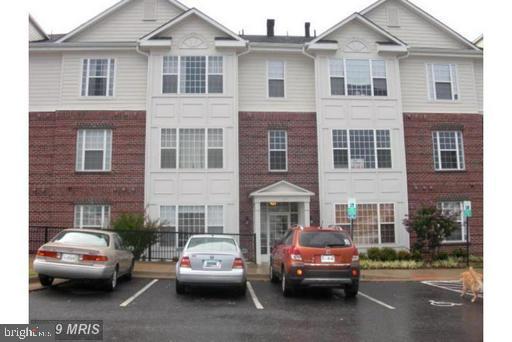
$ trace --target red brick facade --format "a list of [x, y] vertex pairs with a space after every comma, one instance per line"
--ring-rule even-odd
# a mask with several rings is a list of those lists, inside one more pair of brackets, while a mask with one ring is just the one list
[[[29, 116], [29, 221], [31, 226], [36, 225], [66, 227], [73, 227], [74, 204], [91, 203], [110, 204], [112, 218], [123, 212], [144, 212], [145, 118], [145, 111], [58, 111], [56, 112], [31, 112]], [[111, 171], [87, 173], [75, 171], [77, 130], [81, 128], [112, 128], [112, 152]]]
[[[264, 112], [239, 112], [239, 153], [240, 219], [240, 233], [253, 233], [253, 204], [249, 194], [264, 187], [279, 181], [284, 180], [311, 191], [316, 194], [311, 198], [310, 213], [313, 224], [318, 224], [319, 220], [317, 140], [316, 113]], [[288, 172], [270, 172], [268, 164], [268, 131], [272, 129], [281, 129], [287, 131], [288, 143]]]
[[[468, 200], [472, 201], [473, 216], [470, 220], [470, 228], [471, 254], [483, 255], [483, 116], [478, 114], [424, 114], [404, 113], [405, 142], [408, 185], [409, 209], [411, 214], [423, 204], [435, 204], [439, 201], [446, 200]], [[432, 130], [462, 130], [464, 147], [465, 171], [435, 171], [434, 166], [433, 153]], [[447, 251], [465, 246], [465, 244], [450, 244], [443, 248]], [[411, 246], [415, 238], [411, 237]]]

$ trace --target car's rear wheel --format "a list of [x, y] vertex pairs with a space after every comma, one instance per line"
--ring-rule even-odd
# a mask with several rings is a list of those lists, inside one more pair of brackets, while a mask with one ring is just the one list
[[274, 271], [272, 265], [272, 261], [270, 261], [269, 270], [269, 276], [270, 282], [274, 283], [278, 283], [279, 281], [279, 279], [277, 275]]
[[39, 275], [39, 280], [42, 286], [51, 286], [54, 280], [54, 278], [46, 275], [40, 274]]
[[106, 281], [105, 285], [105, 289], [108, 291], [113, 291], [117, 287], [118, 273], [118, 267], [116, 264], [116, 266], [113, 273], [110, 278]]
[[133, 259], [129, 270], [128, 271], [128, 272], [125, 277], [126, 280], [130, 280], [132, 279], [132, 275], [134, 267], [134, 261]]
[[176, 289], [176, 293], [180, 295], [185, 293], [185, 286], [182, 284], [180, 282], [177, 278], [175, 283]]
[[354, 282], [350, 285], [346, 285], [344, 291], [346, 299], [347, 298], [354, 298], [358, 293], [359, 286], [359, 282]]
[[293, 293], [293, 288], [290, 284], [285, 271], [283, 267], [282, 271], [281, 280], [281, 288], [283, 296], [288, 297], [292, 295]]

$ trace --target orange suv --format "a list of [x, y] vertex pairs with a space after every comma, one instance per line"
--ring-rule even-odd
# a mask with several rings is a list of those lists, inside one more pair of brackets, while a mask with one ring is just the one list
[[270, 260], [269, 275], [271, 282], [276, 283], [280, 281], [283, 295], [288, 297], [296, 287], [315, 287], [344, 288], [346, 297], [355, 297], [358, 293], [360, 273], [359, 258], [358, 250], [354, 245], [346, 231], [338, 227], [304, 227], [298, 226], [290, 229], [278, 243], [273, 247]]

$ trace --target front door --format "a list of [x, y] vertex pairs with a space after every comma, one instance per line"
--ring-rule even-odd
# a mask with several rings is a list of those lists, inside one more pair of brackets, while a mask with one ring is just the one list
[[288, 229], [290, 225], [290, 215], [287, 213], [269, 213], [268, 217], [267, 232], [267, 247], [268, 255], [262, 255], [262, 262], [268, 262], [271, 250], [276, 240], [280, 240], [284, 236]]

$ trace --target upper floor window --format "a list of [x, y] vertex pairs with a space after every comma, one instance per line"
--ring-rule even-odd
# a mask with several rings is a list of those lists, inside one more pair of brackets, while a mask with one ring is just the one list
[[336, 129], [332, 131], [333, 149], [333, 156], [334, 168], [338, 169], [341, 168], [363, 169], [376, 168], [392, 168], [390, 130], [340, 130]]
[[437, 170], [464, 170], [465, 167], [462, 132], [460, 131], [433, 131], [433, 148], [435, 168]]
[[112, 143], [112, 130], [108, 129], [79, 129], [77, 135], [76, 169], [76, 171], [111, 171], [111, 155], [112, 151], [111, 147]]
[[330, 59], [329, 63], [330, 89], [331, 95], [371, 96], [387, 96], [387, 87], [386, 66], [384, 60], [347, 59]]
[[268, 138], [269, 140], [269, 171], [287, 171], [287, 132], [284, 130], [270, 130]]
[[176, 169], [178, 165], [182, 169], [199, 169], [203, 168], [214, 169], [219, 169], [223, 168], [223, 128], [210, 128], [206, 129], [198, 128], [182, 128], [178, 129], [172, 128], [163, 128], [161, 131], [161, 143], [160, 166], [163, 169]]
[[81, 96], [113, 96], [114, 85], [115, 59], [84, 59], [82, 62], [82, 77]]
[[442, 211], [443, 215], [445, 215], [453, 218], [457, 225], [457, 227], [450, 235], [445, 238], [444, 242], [461, 242], [466, 241], [466, 232], [464, 228], [463, 201], [445, 201], [443, 202], [439, 202], [438, 205], [439, 209]]
[[454, 64], [427, 64], [427, 76], [429, 87], [429, 99], [434, 100], [443, 100], [454, 101], [459, 99], [458, 83], [457, 78], [457, 66]]
[[268, 71], [267, 69], [268, 85], [268, 97], [275, 98], [281, 98], [285, 97], [285, 65], [284, 61], [268, 61], [267, 65]]
[[109, 226], [110, 220], [110, 205], [75, 205], [75, 213], [74, 226], [77, 228], [105, 228]]
[[223, 93], [223, 56], [163, 56], [162, 84], [162, 93], [167, 94], [188, 94]]

